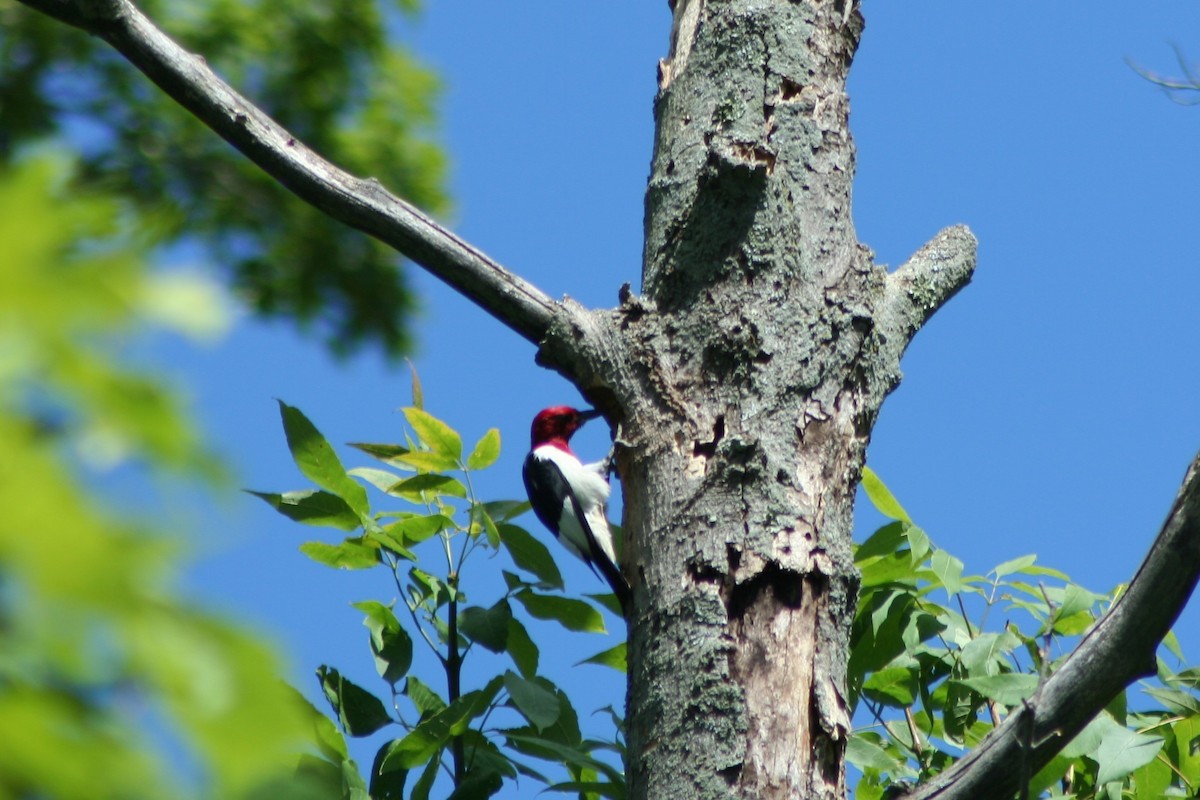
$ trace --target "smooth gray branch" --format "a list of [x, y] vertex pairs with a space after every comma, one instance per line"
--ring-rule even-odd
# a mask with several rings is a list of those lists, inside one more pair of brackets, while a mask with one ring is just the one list
[[1084, 637], [1062, 666], [1041, 687], [1035, 704], [1015, 711], [976, 748], [936, 778], [905, 795], [905, 800], [1006, 800], [1016, 795], [1023, 740], [1034, 743], [1028, 754], [1030, 774], [1038, 772], [1122, 690], [1138, 678], [1156, 673], [1156, 650], [1194, 591], [1200, 571], [1200, 454], [1190, 465], [1164, 526], [1126, 590], [1105, 615]]
[[412, 206], [388, 192], [376, 180], [355, 178], [317, 155], [222, 80], [197, 56], [186, 52], [142, 14], [129, 0], [20, 0], [26, 5], [105, 40], [170, 96], [296, 195], [338, 220], [375, 237], [422, 266], [531, 342], [539, 344], [555, 319], [571, 313], [534, 286], [509, 271]]
[[898, 344], [905, 347], [925, 322], [944, 304], [970, 281], [976, 265], [977, 239], [965, 225], [957, 225], [943, 229], [887, 278], [884, 324], [889, 333], [896, 338]]

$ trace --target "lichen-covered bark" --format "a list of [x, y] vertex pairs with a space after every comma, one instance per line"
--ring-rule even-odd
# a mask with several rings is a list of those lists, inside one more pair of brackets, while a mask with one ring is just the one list
[[849, 549], [853, 494], [874, 414], [897, 374], [896, 364], [881, 359], [872, 315], [887, 279], [855, 237], [850, 214], [853, 152], [843, 80], [861, 30], [861, 17], [838, 2], [687, 2], [677, 7], [671, 57], [661, 65], [657, 136], [647, 201], [643, 299], [657, 312], [626, 323], [627, 341], [638, 340], [643, 393], [626, 412], [622, 461], [628, 536], [639, 600], [631, 628], [629, 718], [631, 796], [640, 798], [837, 797], [844, 795], [843, 756], [849, 719], [842, 692], [857, 580]]
[[842, 798], [845, 794], [844, 755], [849, 723], [843, 684], [858, 580], [850, 550], [853, 501], [869, 436], [881, 402], [899, 380], [899, 355], [925, 319], [970, 277], [975, 241], [965, 229], [948, 229], [891, 277], [855, 238], [850, 205], [854, 160], [844, 80], [863, 25], [856, 8], [820, 0], [677, 0], [669, 57], [660, 64], [656, 141], [646, 203], [644, 295], [625, 292], [615, 311], [573, 313], [551, 328], [540, 356], [570, 376], [616, 425], [619, 470], [624, 489], [626, 546], [623, 562], [636, 596], [629, 626], [628, 775], [631, 798]]

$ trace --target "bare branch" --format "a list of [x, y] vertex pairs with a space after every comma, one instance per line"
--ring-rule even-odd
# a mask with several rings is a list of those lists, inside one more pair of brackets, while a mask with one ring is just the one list
[[1127, 589], [1104, 616], [1086, 635], [1064, 664], [1040, 687], [1037, 699], [1009, 716], [983, 743], [942, 774], [905, 796], [905, 800], [999, 800], [1013, 797], [1018, 789], [1023, 740], [1033, 743], [1028, 755], [1030, 775], [1039, 771], [1122, 690], [1138, 678], [1156, 673], [1156, 648], [1173, 625], [1193, 591], [1200, 575], [1200, 454], [1190, 466], [1165, 524]]
[[903, 265], [888, 276], [885, 324], [900, 345], [905, 347], [919, 329], [937, 310], [970, 281], [976, 264], [977, 239], [965, 225], [958, 225], [943, 229], [919, 250]]
[[379, 239], [422, 266], [534, 344], [541, 342], [555, 318], [571, 313], [540, 291], [384, 188], [376, 180], [355, 178], [317, 155], [222, 80], [207, 65], [201, 57], [186, 52], [142, 14], [129, 0], [20, 0], [26, 5], [105, 40], [171, 97], [296, 195], [338, 220]]

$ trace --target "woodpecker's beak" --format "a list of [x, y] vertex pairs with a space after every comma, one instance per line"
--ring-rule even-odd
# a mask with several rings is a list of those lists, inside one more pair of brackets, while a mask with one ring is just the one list
[[581, 425], [590, 420], [600, 418], [602, 413], [594, 409], [586, 409], [578, 412], [579, 420], [580, 425]]

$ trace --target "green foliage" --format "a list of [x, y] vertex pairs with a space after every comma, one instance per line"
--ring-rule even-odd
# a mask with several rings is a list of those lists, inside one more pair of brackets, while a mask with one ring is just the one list
[[[0, 708], [0, 798], [128, 797], [143, 798], [306, 796], [289, 778], [308, 726], [303, 706], [277, 679], [274, 656], [255, 638], [189, 606], [170, 587], [179, 562], [174, 541], [101, 503], [94, 488], [101, 472], [134, 460], [155, 472], [170, 471], [210, 480], [220, 472], [173, 395], [156, 379], [118, 363], [122, 344], [142, 331], [138, 321], [174, 319], [189, 331], [212, 330], [221, 313], [200, 301], [215, 294], [193, 282], [155, 278], [143, 268], [154, 239], [130, 227], [123, 205], [74, 190], [66, 160], [46, 153], [0, 167], [0, 237], [6, 253], [0, 275], [0, 437], [6, 451], [0, 462]], [[189, 314], [162, 313], [184, 306]]]
[[[305, 555], [334, 568], [386, 570], [402, 597], [391, 603], [369, 600], [354, 604], [365, 616], [371, 653], [391, 701], [387, 703], [326, 665], [317, 670], [322, 690], [342, 731], [358, 738], [394, 724], [401, 730], [375, 754], [367, 790], [344, 746], [324, 748], [320, 759], [309, 760], [310, 769], [325, 776], [331, 795], [346, 798], [428, 798], [440, 767], [454, 777], [453, 798], [486, 798], [522, 775], [554, 789], [592, 798], [625, 796], [623, 773], [609, 761], [623, 758], [620, 721], [613, 741], [583, 739], [572, 701], [539, 671], [540, 652], [521, 617], [550, 621], [576, 632], [606, 632], [601, 609], [612, 607], [607, 596], [590, 601], [553, 594], [564, 586], [550, 550], [512, 521], [530, 508], [526, 501], [480, 501], [473, 488], [473, 474], [495, 463], [501, 451], [499, 431], [489, 430], [467, 452], [461, 434], [416, 404], [402, 410], [412, 434], [403, 444], [354, 444], [385, 466], [346, 470], [328, 442], [298, 409], [279, 403], [288, 446], [299, 469], [319, 489], [281, 493], [253, 492], [287, 517], [303, 523], [353, 534], [339, 541], [312, 541], [300, 546]], [[502, 596], [479, 604], [483, 581], [474, 579], [468, 564], [507, 551], [517, 572], [504, 571]], [[437, 680], [412, 675], [414, 640], [431, 650], [444, 674]], [[586, 661], [625, 670], [624, 643]], [[494, 670], [481, 687], [463, 691], [463, 659], [473, 660], [472, 674]], [[567, 780], [554, 780], [527, 764], [528, 757], [557, 764]], [[394, 510], [375, 510], [363, 485], [402, 505]], [[414, 402], [424, 402], [414, 371]], [[445, 684], [444, 698], [433, 686]], [[486, 652], [502, 656], [491, 662]]]
[[[934, 546], [876, 475], [865, 469], [863, 485], [869, 499], [882, 514], [892, 519], [856, 548], [856, 562], [864, 578], [852, 635], [848, 680], [851, 705], [866, 724], [855, 730], [847, 746], [847, 760], [863, 774], [856, 790], [857, 798], [881, 798], [887, 786], [903, 781], [925, 780], [943, 771], [1028, 698], [1035, 698], [1040, 683], [1054, 671], [1061, 657], [1116, 599], [1122, 587], [1105, 596], [1089, 592], [1058, 571], [1038, 565], [1032, 554], [1004, 562], [985, 575], [963, 575], [963, 563]], [[1090, 798], [1111, 797], [1135, 798], [1196, 797], [1200, 782], [1200, 672], [1191, 669], [1176, 673], [1160, 660], [1158, 681], [1121, 695], [1031, 781], [1031, 796]], [[1004, 609], [1004, 629], [986, 630], [986, 620], [996, 607]], [[1159, 707], [1145, 711], [1127, 711], [1129, 703], [1147, 697]], [[1169, 636], [1166, 647], [1179, 658], [1178, 644]]]
[[[200, 243], [229, 271], [239, 292], [259, 313], [318, 323], [334, 346], [343, 351], [371, 341], [394, 355], [408, 347], [407, 317], [415, 306], [396, 253], [306, 205], [229, 148], [100, 41], [9, 0], [0, 0], [0, 165], [9, 163], [32, 143], [50, 138], [78, 149], [84, 167], [76, 182], [121, 198], [169, 241]], [[138, 5], [186, 47], [203, 55], [218, 73], [316, 151], [355, 174], [375, 177], [390, 189], [432, 212], [444, 209], [444, 156], [430, 137], [439, 85], [432, 73], [388, 40], [399, 18], [417, 13], [416, 0], [187, 0], [146, 0]]]

